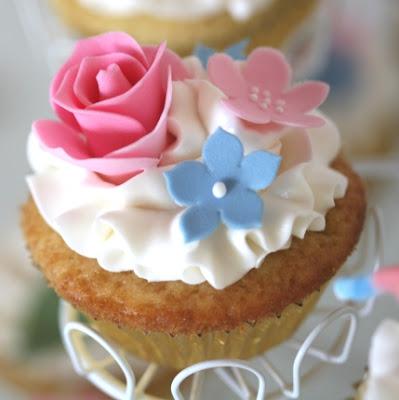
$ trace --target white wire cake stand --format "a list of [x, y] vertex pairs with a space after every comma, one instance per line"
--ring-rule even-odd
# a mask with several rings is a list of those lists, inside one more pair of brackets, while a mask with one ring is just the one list
[[[171, 399], [170, 394], [159, 395], [160, 387], [169, 387], [174, 400], [195, 400], [221, 397], [221, 393], [225, 393], [228, 399], [254, 399], [258, 400], [284, 398], [295, 399], [300, 396], [302, 383], [311, 382], [315, 372], [327, 364], [344, 364], [349, 356], [358, 325], [358, 320], [367, 316], [372, 310], [375, 298], [363, 303], [342, 302], [335, 298], [330, 287], [326, 292], [316, 309], [291, 339], [262, 355], [247, 361], [237, 360], [211, 360], [192, 365], [177, 373], [154, 364], [148, 364], [127, 355], [123, 349], [108, 341], [86, 323], [82, 322], [79, 313], [65, 301], [60, 304], [59, 320], [63, 341], [76, 373], [85, 378], [111, 398], [119, 400], [158, 400]], [[384, 256], [381, 215], [377, 209], [369, 209], [367, 223], [357, 251], [341, 270], [340, 275], [368, 274], [378, 269], [383, 263]], [[123, 378], [117, 372], [117, 365], [122, 372]], [[165, 381], [165, 374], [169, 376]]]

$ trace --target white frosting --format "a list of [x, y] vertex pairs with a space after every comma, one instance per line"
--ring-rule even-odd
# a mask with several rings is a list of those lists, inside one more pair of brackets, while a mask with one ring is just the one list
[[385, 320], [379, 327], [373, 336], [369, 358], [369, 376], [364, 388], [363, 400], [397, 400], [399, 393], [399, 323], [392, 320]]
[[[40, 212], [50, 226], [61, 235], [69, 247], [83, 256], [97, 259], [101, 267], [111, 272], [130, 271], [149, 281], [181, 280], [192, 285], [207, 281], [215, 288], [221, 289], [239, 280], [251, 269], [258, 266], [269, 253], [288, 248], [293, 236], [303, 238], [307, 230], [320, 231], [325, 228], [325, 216], [328, 210], [334, 206], [334, 199], [344, 196], [347, 185], [347, 178], [330, 168], [329, 164], [336, 156], [340, 147], [340, 136], [335, 126], [329, 119], [323, 128], [308, 129], [308, 137], [303, 130], [288, 128], [280, 132], [258, 133], [246, 128], [224, 108], [220, 101], [222, 93], [208, 82], [175, 82], [172, 106], [169, 117], [169, 131], [177, 137], [176, 144], [165, 154], [160, 168], [149, 169], [119, 186], [113, 186], [100, 180], [96, 175], [55, 158], [42, 150], [35, 135], [31, 134], [28, 147], [29, 159], [35, 174], [27, 178], [29, 187]], [[183, 209], [176, 205], [168, 193], [163, 173], [173, 164], [185, 159], [200, 159], [205, 138], [219, 126], [238, 136], [242, 142], [246, 153], [261, 149], [281, 154], [284, 162], [277, 178], [266, 190], [258, 193], [264, 202], [264, 214], [262, 227], [258, 229], [242, 230], [229, 230], [222, 224], [213, 235], [200, 242], [185, 244], [180, 233], [179, 222]], [[290, 134], [305, 135], [313, 150], [312, 160], [293, 166], [290, 161], [285, 143]]]
[[248, 18], [261, 8], [270, 4], [271, 0], [78, 0], [85, 7], [99, 13], [118, 16], [146, 14], [162, 18], [181, 19], [197, 19], [215, 15], [227, 11], [235, 20], [244, 20]]

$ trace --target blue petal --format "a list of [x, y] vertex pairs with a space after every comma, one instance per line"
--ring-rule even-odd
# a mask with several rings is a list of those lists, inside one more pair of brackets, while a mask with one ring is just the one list
[[216, 230], [220, 223], [220, 214], [214, 207], [194, 206], [185, 211], [181, 217], [180, 226], [186, 243], [201, 240], [213, 233]]
[[[245, 51], [249, 43], [249, 39], [245, 39], [225, 49], [224, 52], [225, 53], [235, 60], [245, 60], [246, 58]], [[209, 58], [217, 52], [213, 49], [208, 47], [200, 44], [195, 47], [193, 54], [195, 56], [200, 60], [204, 68], [207, 68], [208, 64]]]
[[344, 301], [365, 301], [376, 295], [377, 293], [376, 289], [373, 286], [371, 277], [367, 276], [361, 277], [345, 277], [337, 278], [334, 283], [334, 292], [337, 298]]
[[221, 209], [221, 217], [223, 222], [231, 229], [242, 229], [259, 228], [262, 224], [263, 211], [264, 207], [263, 202], [259, 196], [253, 191], [238, 187], [224, 199]]
[[183, 206], [183, 205], [188, 206], [196, 204], [199, 204], [211, 195], [213, 181], [206, 167], [202, 163], [195, 161], [186, 161], [179, 164], [171, 170], [164, 173], [166, 180], [167, 188], [170, 195], [177, 204]]
[[277, 174], [281, 161], [281, 157], [272, 153], [264, 151], [255, 151], [244, 158], [241, 165], [241, 181], [242, 185], [252, 190], [256, 191], [264, 189], [270, 185], [274, 180]]
[[195, 47], [193, 54], [200, 60], [203, 67], [207, 68], [208, 63], [209, 59], [212, 55], [216, 53], [214, 49], [205, 46], [201, 44], [200, 44]]
[[206, 165], [216, 179], [221, 179], [234, 176], [239, 172], [238, 168], [241, 163], [243, 155], [243, 147], [239, 139], [235, 136], [226, 132], [223, 129], [219, 128], [214, 134], [210, 135], [203, 148], [203, 158]]
[[245, 51], [249, 43], [249, 39], [245, 39], [225, 49], [225, 53], [235, 60], [245, 60], [246, 58]]

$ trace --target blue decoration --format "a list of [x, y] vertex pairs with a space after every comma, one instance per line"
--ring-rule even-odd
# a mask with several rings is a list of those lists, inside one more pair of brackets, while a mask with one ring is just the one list
[[373, 285], [371, 276], [361, 276], [359, 277], [341, 277], [336, 279], [334, 283], [334, 291], [337, 298], [344, 301], [355, 301], [360, 302], [365, 301], [373, 297], [377, 294], [377, 291]]
[[[249, 39], [245, 39], [227, 48], [223, 52], [225, 53], [235, 60], [246, 60], [245, 50], [249, 43]], [[207, 68], [209, 58], [218, 52], [213, 49], [208, 47], [201, 44], [198, 44], [194, 50], [194, 55], [199, 58], [204, 68]]]
[[178, 205], [188, 207], [181, 217], [180, 225], [185, 241], [190, 242], [200, 240], [212, 234], [222, 222], [231, 229], [247, 229], [260, 227], [262, 223], [263, 211], [263, 202], [256, 192], [269, 186], [275, 178], [281, 162], [281, 157], [265, 151], [255, 151], [244, 157], [243, 146], [237, 137], [220, 128], [209, 137], [203, 148], [203, 163], [198, 161], [184, 161], [165, 174], [168, 191], [173, 199]]

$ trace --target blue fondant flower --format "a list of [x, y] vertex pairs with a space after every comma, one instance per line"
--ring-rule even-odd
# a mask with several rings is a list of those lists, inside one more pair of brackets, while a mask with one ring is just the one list
[[231, 229], [247, 229], [261, 227], [263, 212], [263, 202], [256, 192], [269, 186], [275, 178], [282, 158], [266, 151], [255, 151], [244, 157], [243, 146], [237, 137], [220, 128], [209, 137], [203, 148], [203, 163], [198, 161], [184, 161], [165, 174], [168, 190], [172, 198], [178, 205], [188, 207], [181, 217], [180, 225], [185, 241], [190, 242], [203, 239], [213, 233], [221, 222]]
[[[225, 49], [223, 52], [228, 55], [235, 60], [246, 60], [245, 50], [249, 43], [249, 39], [245, 39]], [[207, 68], [209, 58], [217, 52], [213, 49], [203, 45], [199, 43], [194, 50], [194, 55], [199, 58], [204, 68]]]

